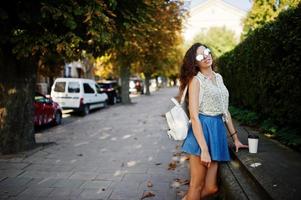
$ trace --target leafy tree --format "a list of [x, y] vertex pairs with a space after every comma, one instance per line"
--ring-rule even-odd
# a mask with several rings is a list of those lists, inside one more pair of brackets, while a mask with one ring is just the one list
[[130, 103], [129, 92], [129, 81], [131, 65], [136, 62], [139, 57], [141, 50], [140, 43], [139, 43], [144, 36], [144, 30], [146, 23], [147, 19], [149, 18], [148, 13], [150, 1], [146, 0], [124, 0], [118, 2], [114, 11], [115, 16], [116, 30], [113, 37], [114, 45], [110, 52], [113, 56], [113, 62], [117, 64], [119, 73], [121, 80], [121, 96], [122, 102], [126, 104]]
[[213, 53], [217, 58], [226, 52], [231, 50], [235, 47], [238, 42], [233, 31], [229, 30], [224, 27], [211, 27], [208, 31], [204, 32], [200, 32], [200, 33], [196, 35], [192, 41], [192, 43], [199, 42], [203, 43], [207, 45], [212, 49]]
[[274, 20], [279, 14], [281, 11], [286, 10], [290, 7], [296, 7], [301, 1], [299, 0], [253, 0], [252, 3], [252, 7], [247, 16], [244, 20], [243, 34], [242, 37], [244, 38], [253, 31], [257, 28], [261, 27], [265, 24]]
[[[135, 69], [137, 74], [143, 72], [146, 79], [147, 89], [149, 85], [149, 80], [153, 73], [159, 69], [160, 65], [158, 61], [164, 59], [163, 55], [167, 52], [166, 48], [169, 44], [169, 50], [173, 48], [172, 43], [177, 44], [174, 36], [180, 28], [181, 23], [179, 23], [181, 17], [177, 11], [179, 9], [180, 1], [162, 0], [151, 1], [147, 0], [135, 0], [133, 1], [124, 1], [118, 2], [116, 12], [117, 19], [116, 24], [118, 31], [115, 36], [115, 46], [113, 51], [119, 68], [122, 86], [122, 97], [123, 103], [130, 103], [129, 94], [129, 77], [131, 73], [131, 69]], [[179, 27], [176, 29], [173, 27]]]
[[[102, 0], [63, 0], [59, 1], [45, 0], [30, 0], [26, 1], [16, 0], [11, 0], [2, 5], [0, 9], [0, 24], [1, 28], [0, 35], [0, 104], [0, 151], [3, 153], [10, 153], [19, 151], [33, 147], [35, 143], [33, 129], [33, 100], [37, 68], [39, 65], [49, 66], [49, 63], [60, 63], [60, 60], [69, 61], [75, 58], [79, 58], [83, 50], [94, 55], [100, 55], [111, 45], [112, 33], [115, 29], [112, 10], [117, 3], [113, 0], [104, 1]], [[57, 57], [57, 60], [52, 58]]]
[[95, 64], [94, 73], [98, 78], [103, 79], [116, 79], [120, 76], [117, 75], [119, 74], [118, 69], [116, 63], [114, 63], [113, 54], [106, 54], [102, 56], [97, 58]]
[[162, 67], [162, 71], [164, 71], [159, 74], [161, 74], [168, 78], [172, 80], [172, 85], [175, 86], [176, 86], [176, 82], [179, 76], [180, 68], [184, 53], [183, 47], [184, 46], [180, 45], [172, 49]]
[[290, 127], [297, 130], [297, 133], [301, 133], [300, 119], [301, 115], [301, 107], [299, 106], [301, 97], [300, 68], [301, 46], [301, 2], [296, 8], [292, 8], [280, 13], [278, 17], [272, 22], [265, 25], [257, 29], [231, 51], [226, 53], [218, 59], [218, 65], [223, 67], [220, 69], [231, 95], [230, 100], [233, 105], [257, 112], [263, 118], [269, 118], [280, 127]]
[[150, 83], [150, 79], [153, 77], [157, 77], [164, 74], [169, 68], [173, 68], [174, 64], [170, 62], [180, 63], [175, 60], [178, 56], [173, 57], [176, 50], [179, 45], [182, 41], [180, 32], [182, 28], [182, 22], [185, 12], [185, 11], [182, 7], [182, 1], [167, 1], [159, 0], [152, 3], [153, 8], [149, 15], [152, 15], [152, 20], [148, 22], [149, 25], [145, 29], [145, 35], [143, 43], [143, 49], [141, 53], [141, 62], [142, 71], [145, 77], [146, 89], [146, 94], [149, 95], [150, 93], [149, 89]]

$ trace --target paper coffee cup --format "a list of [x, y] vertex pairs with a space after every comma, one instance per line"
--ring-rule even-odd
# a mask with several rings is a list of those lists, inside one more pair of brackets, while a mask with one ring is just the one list
[[258, 143], [259, 137], [255, 135], [250, 135], [248, 136], [248, 140], [249, 152], [252, 153], [257, 153], [258, 147]]

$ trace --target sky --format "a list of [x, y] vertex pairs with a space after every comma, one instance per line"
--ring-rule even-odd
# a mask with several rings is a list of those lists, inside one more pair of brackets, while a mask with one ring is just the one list
[[[249, 10], [251, 7], [251, 0], [223, 0], [226, 2], [234, 6], [246, 11], [250, 11]], [[192, 6], [190, 7], [193, 7], [199, 4], [200, 3], [207, 1], [208, 0], [190, 0], [191, 1], [190, 5]], [[186, 0], [188, 1], [190, 1], [188, 0]]]

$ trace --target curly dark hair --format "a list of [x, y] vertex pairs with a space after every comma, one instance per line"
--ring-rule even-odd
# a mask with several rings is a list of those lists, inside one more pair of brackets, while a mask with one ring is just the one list
[[[178, 99], [180, 98], [185, 88], [193, 78], [199, 71], [199, 67], [197, 63], [196, 57], [197, 49], [201, 46], [208, 48], [207, 45], [200, 43], [195, 43], [189, 48], [185, 54], [182, 65], [181, 64], [180, 75], [180, 85]], [[214, 71], [215, 67], [214, 63], [212, 63], [212, 64], [212, 68]], [[188, 97], [188, 95], [185, 96]]]

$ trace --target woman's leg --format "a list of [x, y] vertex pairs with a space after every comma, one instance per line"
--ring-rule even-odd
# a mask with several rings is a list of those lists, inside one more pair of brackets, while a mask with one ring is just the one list
[[206, 174], [207, 168], [201, 164], [201, 161], [200, 156], [190, 155], [189, 164], [190, 162], [190, 182], [188, 191], [187, 195], [182, 199], [185, 200], [200, 200], [201, 196], [201, 192], [203, 188], [205, 185]]
[[203, 199], [205, 197], [212, 195], [218, 191], [217, 179], [218, 163], [219, 162], [213, 161], [212, 160], [210, 167], [207, 171], [205, 181], [205, 185], [202, 190], [201, 193], [201, 199]]

